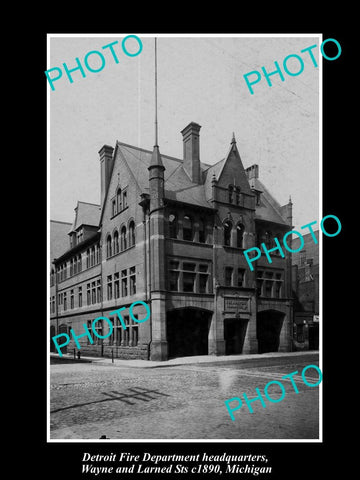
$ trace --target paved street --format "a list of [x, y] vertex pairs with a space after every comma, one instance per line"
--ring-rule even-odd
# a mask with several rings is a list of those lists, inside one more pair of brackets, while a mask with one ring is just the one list
[[[319, 439], [319, 387], [307, 387], [301, 379], [302, 368], [310, 364], [318, 365], [318, 356], [316, 352], [302, 354], [295, 354], [226, 358], [212, 357], [215, 363], [169, 363], [161, 368], [152, 368], [148, 366], [126, 366], [126, 362], [116, 362], [100, 359], [91, 363], [67, 363], [52, 364], [50, 370], [50, 439], [98, 439], [103, 435], [110, 439], [265, 439]], [[255, 412], [251, 414], [244, 401], [242, 408], [234, 413], [236, 420], [232, 421], [224, 403], [225, 400], [246, 393], [249, 399], [257, 395], [255, 388], [259, 388], [262, 393], [266, 384], [273, 380], [281, 381], [286, 390], [286, 397], [278, 403], [271, 403], [263, 396], [266, 401], [266, 409], [257, 401], [251, 404]], [[299, 374], [293, 377], [300, 392], [296, 394], [290, 380], [282, 380], [281, 377], [296, 370]], [[308, 381], [316, 383], [318, 376], [316, 370], [312, 369], [305, 374]], [[276, 384], [268, 390], [272, 398], [279, 398], [282, 392]]]

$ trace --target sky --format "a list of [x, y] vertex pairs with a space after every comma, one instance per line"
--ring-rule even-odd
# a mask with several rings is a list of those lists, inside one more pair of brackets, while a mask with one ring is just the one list
[[[226, 156], [234, 132], [241, 159], [245, 168], [255, 163], [259, 165], [259, 178], [281, 205], [286, 204], [290, 195], [293, 203], [293, 224], [295, 228], [321, 218], [319, 210], [320, 172], [319, 165], [319, 135], [320, 129], [319, 104], [319, 80], [321, 76], [321, 34], [290, 36], [231, 36], [207, 35], [181, 36], [157, 35], [158, 134], [161, 153], [182, 159], [183, 152], [181, 130], [192, 121], [200, 124], [200, 158], [203, 163], [214, 164]], [[72, 222], [77, 201], [100, 204], [100, 167], [98, 151], [105, 144], [113, 146], [119, 141], [150, 150], [154, 144], [154, 35], [134, 33], [141, 39], [142, 49], [137, 56], [128, 56], [122, 51], [121, 42], [129, 33], [120, 34], [56, 36], [48, 35], [48, 68], [61, 67], [62, 77], [53, 83], [53, 91], [47, 81], [48, 109], [48, 179], [49, 217], [53, 220]], [[269, 73], [275, 70], [275, 60], [280, 66], [285, 78], [282, 82], [279, 75], [272, 75], [270, 88], [264, 77], [253, 87], [254, 95], [250, 93], [243, 76], [250, 72], [264, 67]], [[100, 72], [91, 72], [85, 68], [84, 58], [91, 51], [101, 51], [105, 60], [105, 67]], [[283, 60], [289, 55], [297, 55], [302, 58], [304, 66], [303, 72], [293, 77], [284, 73]], [[79, 71], [73, 71], [71, 84], [64, 71], [63, 62], [71, 69], [76, 66], [76, 57], [80, 60], [86, 75], [84, 79]], [[94, 70], [100, 68], [100, 56], [91, 53], [88, 57], [88, 65]], [[129, 38], [125, 45], [129, 53], [137, 53], [139, 45], [136, 39]], [[288, 71], [297, 72], [300, 66], [296, 57], [290, 57], [286, 64]], [[315, 44], [313, 54], [319, 67], [315, 67], [308, 53], [300, 51]], [[118, 40], [113, 47], [118, 63], [114, 59], [109, 48], [101, 48]]]

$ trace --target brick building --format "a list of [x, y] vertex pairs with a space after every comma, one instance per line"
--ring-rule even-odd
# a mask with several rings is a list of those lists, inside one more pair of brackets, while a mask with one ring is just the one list
[[[91, 330], [91, 323], [96, 317], [105, 316], [115, 325], [111, 336], [102, 340], [93, 334], [93, 344], [86, 335], [80, 339], [82, 354], [161, 360], [177, 356], [211, 354], [220, 355], [290, 350], [293, 320], [291, 292], [291, 256], [287, 250], [285, 259], [273, 251], [271, 265], [263, 255], [257, 262], [252, 273], [242, 253], [246, 249], [264, 242], [269, 249], [275, 246], [274, 237], [280, 238], [292, 228], [292, 203], [280, 206], [259, 179], [259, 165], [244, 168], [233, 136], [225, 158], [210, 166], [200, 161], [200, 126], [193, 121], [182, 130], [183, 144], [183, 159], [162, 154], [156, 144], [152, 151], [117, 142], [114, 148], [106, 145], [100, 149], [101, 205], [78, 202], [73, 223], [67, 231], [68, 247], [54, 257], [51, 278], [51, 335], [72, 330], [79, 335], [84, 333], [84, 324]], [[150, 319], [140, 324], [131, 318], [127, 309], [121, 312], [128, 328], [122, 329], [115, 310], [135, 303], [132, 314], [140, 320], [146, 317], [146, 309], [139, 301], [147, 303], [151, 311]], [[109, 330], [108, 321], [98, 320], [95, 325], [99, 335], [105, 336]], [[72, 352], [76, 345], [72, 339], [67, 350]]]
[[[319, 347], [319, 245], [314, 242], [311, 232], [303, 236], [304, 242], [303, 248], [298, 252], [292, 254], [292, 267], [293, 271], [292, 276], [294, 304], [293, 348], [296, 350], [317, 350]], [[293, 249], [300, 248], [300, 240], [297, 238], [293, 240]], [[317, 229], [314, 234], [319, 243], [319, 232]]]

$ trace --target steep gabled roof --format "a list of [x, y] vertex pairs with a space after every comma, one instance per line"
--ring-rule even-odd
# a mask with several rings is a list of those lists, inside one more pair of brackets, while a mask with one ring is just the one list
[[86, 202], [78, 201], [75, 210], [75, 218], [71, 228], [68, 232], [69, 233], [76, 231], [81, 225], [99, 226], [100, 215], [101, 213], [101, 209], [100, 205], [90, 203]]
[[69, 247], [69, 240], [68, 233], [71, 223], [65, 222], [60, 221], [50, 220], [49, 235], [50, 233], [49, 239], [50, 238], [49, 246], [50, 262], [64, 253]]
[[256, 206], [255, 218], [260, 220], [264, 220], [282, 224], [288, 225], [286, 219], [284, 219], [280, 212], [281, 212], [281, 206], [269, 191], [258, 178], [252, 178], [252, 184], [253, 188], [262, 192], [260, 205]]
[[[184, 170], [182, 160], [160, 153], [162, 162], [165, 169], [164, 173], [165, 187], [165, 198], [178, 201], [192, 204], [209, 208], [209, 204], [206, 200], [203, 186], [192, 182]], [[148, 167], [150, 164], [152, 156], [152, 151], [147, 150], [119, 142], [117, 142], [117, 146], [123, 159], [125, 160], [131, 170], [140, 189], [144, 193], [148, 193], [149, 189], [149, 185], [148, 180], [149, 176]]]

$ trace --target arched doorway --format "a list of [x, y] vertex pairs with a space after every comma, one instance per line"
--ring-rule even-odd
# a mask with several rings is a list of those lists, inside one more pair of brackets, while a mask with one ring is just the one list
[[167, 331], [168, 353], [168, 357], [172, 358], [185, 356], [208, 355], [208, 337], [212, 313], [206, 310], [189, 307], [167, 311]]
[[280, 334], [285, 314], [281, 312], [274, 310], [266, 310], [257, 313], [257, 331], [258, 349], [258, 353], [277, 352], [279, 348], [280, 338]]
[[247, 319], [235, 318], [225, 318], [224, 321], [224, 329], [225, 351], [226, 355], [238, 354], [242, 353], [243, 346], [246, 332], [248, 321]]

